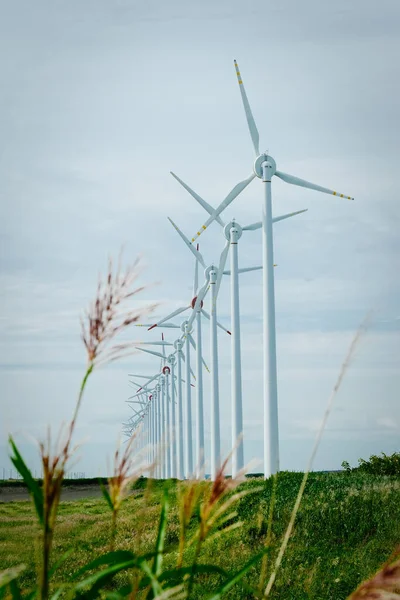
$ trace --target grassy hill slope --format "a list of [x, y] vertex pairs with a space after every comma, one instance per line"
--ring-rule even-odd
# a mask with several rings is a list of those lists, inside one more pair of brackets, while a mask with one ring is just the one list
[[[400, 479], [354, 472], [346, 473], [315, 473], [310, 475], [293, 534], [270, 597], [291, 600], [340, 600], [346, 598], [362, 580], [373, 574], [400, 542]], [[231, 572], [238, 570], [251, 556], [262, 549], [265, 543], [272, 486], [272, 480], [249, 479], [239, 487], [254, 491], [237, 502], [236, 508], [237, 516], [230, 521], [240, 520], [243, 524], [238, 528], [206, 541], [199, 561], [217, 565]], [[89, 499], [61, 503], [55, 539], [54, 561], [73, 547], [73, 551], [56, 573], [54, 581], [64, 581], [91, 558], [108, 549], [110, 534], [110, 512], [104, 500]], [[0, 566], [4, 568], [23, 563], [28, 566], [21, 580], [25, 588], [33, 586], [36, 574], [35, 559], [38, 532], [32, 508], [29, 502], [0, 503]], [[154, 481], [147, 492], [142, 480], [123, 506], [120, 517], [116, 546], [120, 549], [151, 551], [154, 545], [159, 517], [163, 482]], [[271, 552], [268, 567], [269, 572], [290, 517], [302, 476], [298, 473], [281, 473], [278, 478], [271, 539]], [[175, 482], [171, 482], [171, 501], [166, 538], [167, 551], [164, 560], [165, 566], [176, 564], [179, 539], [179, 517]], [[245, 579], [228, 593], [227, 598], [251, 598], [246, 583], [257, 587], [261, 568], [261, 562], [251, 569]], [[205, 598], [219, 582], [218, 575], [202, 577], [193, 592], [192, 598]], [[127, 581], [127, 574], [119, 574], [115, 580], [118, 587]], [[192, 546], [186, 551], [185, 560], [189, 561], [194, 550]], [[194, 515], [192, 527], [195, 531], [196, 519]]]

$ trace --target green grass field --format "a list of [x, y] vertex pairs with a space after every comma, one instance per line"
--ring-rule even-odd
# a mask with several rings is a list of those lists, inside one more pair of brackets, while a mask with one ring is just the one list
[[[315, 473], [310, 475], [291, 539], [271, 597], [280, 599], [301, 600], [308, 598], [319, 600], [338, 600], [346, 598], [362, 580], [373, 574], [400, 542], [400, 479], [356, 473]], [[80, 567], [100, 553], [107, 551], [110, 537], [110, 512], [104, 499], [87, 499], [74, 502], [62, 502], [60, 507], [53, 554], [54, 562], [70, 549], [71, 554], [55, 574], [53, 582], [65, 581]], [[264, 545], [272, 483], [250, 478], [240, 487], [259, 490], [239, 500], [237, 507], [238, 519], [244, 522], [242, 527], [206, 542], [201, 555], [201, 562], [215, 564], [231, 572], [237, 570]], [[0, 503], [0, 570], [23, 563], [28, 566], [21, 579], [22, 586], [27, 589], [34, 585], [36, 574], [35, 562], [38, 557], [38, 531], [32, 506], [29, 502]], [[121, 512], [116, 547], [122, 549], [149, 551], [153, 548], [159, 519], [162, 482], [155, 482], [147, 495], [140, 485], [125, 502]], [[275, 556], [291, 512], [302, 476], [298, 473], [281, 473], [278, 478], [272, 533], [272, 561]], [[171, 505], [167, 529], [165, 565], [175, 566], [179, 536], [179, 523], [176, 499], [176, 483], [171, 482]], [[244, 581], [230, 591], [226, 597], [243, 599], [252, 597], [246, 589], [246, 582], [257, 586], [260, 570], [259, 563], [249, 572]], [[218, 576], [203, 576], [193, 593], [193, 598], [204, 598], [218, 583]], [[115, 580], [115, 586], [123, 585], [127, 574], [119, 574]]]

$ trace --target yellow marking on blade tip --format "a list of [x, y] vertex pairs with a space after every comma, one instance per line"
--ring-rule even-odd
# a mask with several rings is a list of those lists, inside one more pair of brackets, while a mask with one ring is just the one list
[[206, 228], [205, 224], [204, 226], [203, 224], [202, 229], [205, 230]]
[[334, 194], [332, 195], [337, 195], [337, 192], [335, 191], [331, 192]]

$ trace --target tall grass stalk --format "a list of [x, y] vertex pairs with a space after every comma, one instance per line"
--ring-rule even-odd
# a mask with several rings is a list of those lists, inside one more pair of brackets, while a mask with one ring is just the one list
[[[271, 543], [272, 533], [273, 517], [277, 493], [277, 488], [278, 474], [275, 474], [272, 476], [273, 480], [271, 498], [269, 506], [268, 515], [268, 519], [266, 536], [264, 545], [266, 550], [269, 550]], [[267, 551], [263, 557], [261, 566], [259, 582], [259, 592], [261, 596], [265, 583], [266, 578], [267, 576], [269, 555]]]
[[[104, 281], [99, 277], [96, 295], [85, 314], [85, 318], [81, 320], [81, 334], [87, 356], [87, 366], [80, 387], [72, 418], [67, 429], [67, 433], [64, 441], [62, 441], [62, 431], [52, 452], [50, 430], [48, 430], [47, 442], [39, 445], [43, 472], [43, 485], [41, 489], [30, 472], [11, 437], [10, 444], [12, 451], [11, 460], [22, 475], [34, 500], [38, 519], [42, 531], [41, 538], [41, 565], [38, 584], [38, 594], [41, 600], [47, 600], [49, 596], [50, 562], [55, 524], [61, 495], [61, 489], [68, 462], [72, 455], [71, 445], [76, 423], [89, 377], [95, 369], [132, 353], [134, 343], [111, 344], [115, 338], [144, 315], [152, 311], [156, 306], [149, 306], [143, 309], [125, 312], [121, 312], [121, 305], [144, 289], [143, 287], [131, 289], [139, 274], [139, 261], [137, 260], [121, 273], [121, 254], [115, 272], [110, 258], [107, 275]], [[118, 506], [113, 516], [113, 532], [116, 527]], [[122, 471], [126, 466], [125, 462], [121, 467]]]
[[146, 464], [143, 455], [146, 455], [146, 449], [141, 452], [135, 452], [134, 446], [142, 430], [138, 427], [128, 441], [123, 452], [121, 452], [121, 444], [118, 445], [114, 454], [113, 474], [108, 479], [108, 488], [102, 487], [103, 494], [112, 513], [110, 543], [110, 551], [114, 551], [117, 532], [117, 522], [122, 503], [126, 497], [128, 488], [134, 484], [142, 474], [153, 467]]

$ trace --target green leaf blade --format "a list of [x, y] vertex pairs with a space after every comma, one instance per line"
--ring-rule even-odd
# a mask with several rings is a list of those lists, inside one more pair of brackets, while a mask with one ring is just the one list
[[37, 482], [33, 477], [31, 472], [24, 461], [12, 437], [10, 435], [9, 441], [13, 454], [10, 458], [16, 469], [20, 473], [32, 496], [40, 524], [43, 526], [44, 522], [44, 506], [43, 491]]
[[167, 517], [169, 506], [169, 494], [168, 487], [169, 486], [165, 485], [164, 489], [160, 519], [156, 543], [155, 551], [156, 555], [154, 559], [152, 572], [156, 576], [160, 575], [161, 571], [162, 561], [163, 556], [165, 539], [167, 523]]

